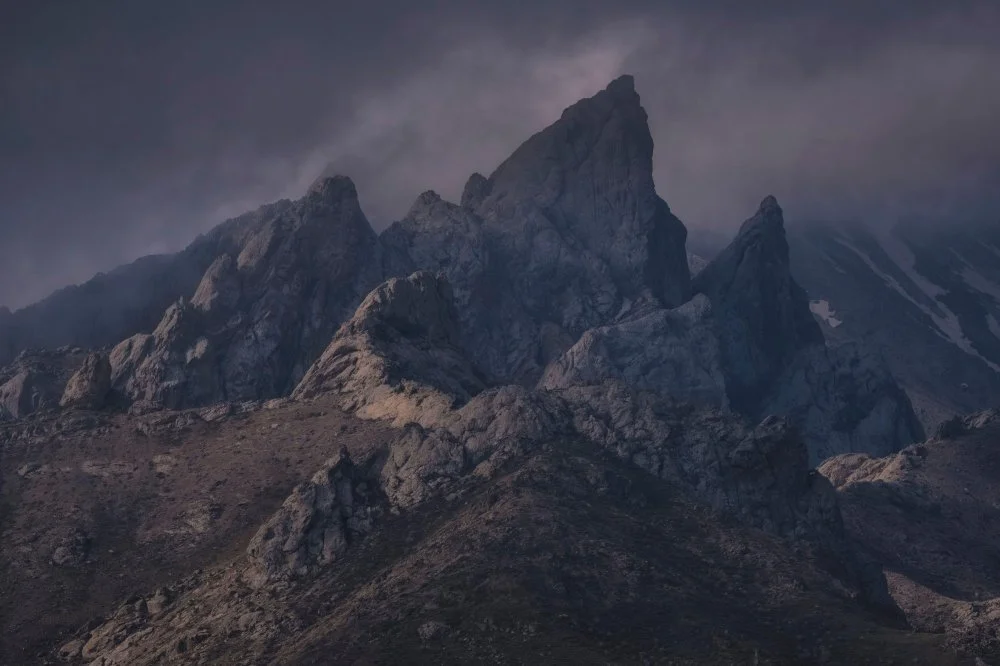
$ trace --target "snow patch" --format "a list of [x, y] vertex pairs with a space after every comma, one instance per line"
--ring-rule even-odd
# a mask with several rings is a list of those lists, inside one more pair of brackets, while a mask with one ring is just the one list
[[994, 254], [1000, 259], [1000, 249], [999, 249], [991, 244], [982, 241], [978, 241], [981, 246], [982, 246]]
[[993, 298], [996, 303], [1000, 306], [1000, 285], [990, 280], [974, 269], [971, 263], [955, 250], [951, 251], [965, 266], [962, 273], [962, 278], [965, 283], [974, 289]]
[[824, 321], [828, 325], [832, 328], [836, 328], [844, 322], [837, 318], [835, 312], [830, 306], [828, 300], [816, 300], [810, 301], [810, 309], [813, 314]]
[[987, 316], [987, 322], [989, 330], [993, 336], [1000, 340], [1000, 324], [994, 316], [991, 314]]
[[881, 278], [886, 284], [931, 318], [936, 326], [936, 334], [955, 345], [964, 352], [979, 359], [994, 371], [1000, 372], [1000, 367], [979, 354], [965, 336], [957, 316], [936, 298], [946, 293], [944, 289], [925, 278], [915, 270], [916, 259], [909, 247], [900, 239], [890, 233], [881, 235], [878, 239], [882, 248], [890, 259], [909, 280], [924, 294], [939, 305], [939, 313], [916, 300], [895, 278], [881, 270], [866, 253], [842, 237], [836, 237], [837, 241], [858, 255], [874, 274]]

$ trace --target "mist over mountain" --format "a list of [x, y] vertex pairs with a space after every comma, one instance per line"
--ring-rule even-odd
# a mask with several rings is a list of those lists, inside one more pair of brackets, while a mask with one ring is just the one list
[[989, 1], [872, 3], [764, 2], [749, 9], [738, 3], [558, 2], [512, 10], [505, 4], [439, 2], [429, 7], [390, 2], [345, 8], [303, 0], [278, 13], [260, 3], [174, 4], [139, 8], [121, 2], [88, 7], [64, 2], [12, 5], [5, 9], [0, 92], [0, 202], [0, 302], [18, 308], [56, 289], [148, 253], [178, 250], [215, 224], [267, 201], [298, 196], [327, 162], [354, 179], [366, 214], [377, 231], [402, 218], [416, 195], [429, 187], [457, 201], [468, 172], [488, 170], [565, 107], [624, 71], [635, 73], [652, 119], [656, 183], [676, 214], [690, 227], [733, 230], [766, 192], [778, 196], [792, 226], [812, 220], [858, 219], [874, 225], [915, 213], [937, 220], [997, 219], [1000, 90], [989, 83], [1000, 62], [998, 7]]

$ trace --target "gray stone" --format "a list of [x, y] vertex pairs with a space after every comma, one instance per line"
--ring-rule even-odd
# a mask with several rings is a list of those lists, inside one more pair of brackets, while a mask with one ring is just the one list
[[87, 354], [83, 349], [66, 347], [55, 350], [25, 350], [9, 365], [0, 369], [0, 420], [22, 418], [38, 411], [57, 407], [66, 385], [71, 377], [82, 365]]
[[69, 380], [64, 390], [59, 405], [65, 408], [72, 407], [88, 409], [101, 409], [105, 404], [111, 388], [112, 371], [110, 362], [107, 354], [99, 352], [93, 352], [87, 356], [82, 365]]
[[74, 529], [59, 541], [50, 559], [54, 565], [62, 567], [78, 567], [85, 563], [90, 549], [91, 539], [86, 533], [79, 529]]
[[832, 456], [852, 452], [863, 452], [878, 456], [890, 454], [923, 439], [923, 430], [906, 394], [891, 375], [885, 361], [874, 352], [855, 344], [844, 344], [836, 347], [813, 346], [800, 351], [781, 377], [764, 403], [763, 412], [787, 415], [797, 424], [810, 446], [810, 464], [815, 465]]
[[756, 215], [744, 223], [736, 239], [693, 279], [694, 289], [710, 298], [715, 331], [719, 341], [727, 392], [732, 408], [755, 421], [771, 413], [788, 417], [805, 435], [812, 465], [840, 452], [863, 451], [880, 454], [899, 450], [922, 438], [922, 430], [908, 398], [892, 377], [883, 358], [853, 346], [829, 348], [809, 308], [808, 297], [791, 277], [782, 211], [772, 196], [763, 201]]
[[809, 309], [807, 297], [790, 275], [788, 247], [784, 230], [782, 211], [773, 197], [766, 197], [755, 215], [743, 223], [735, 240], [694, 278], [692, 289], [709, 297], [719, 339], [730, 402], [737, 411], [755, 415], [760, 413], [761, 400], [801, 348], [824, 342], [823, 336]]
[[337, 560], [357, 537], [372, 531], [378, 513], [370, 480], [354, 465], [346, 451], [342, 451], [313, 476], [311, 480], [296, 487], [277, 512], [264, 524], [252, 539], [247, 549], [250, 562], [246, 575], [247, 581], [258, 587], [270, 581], [291, 579], [303, 576]]
[[587, 331], [571, 349], [547, 367], [539, 386], [546, 389], [566, 388], [573, 385], [599, 383], [609, 379], [620, 380], [638, 389], [656, 391], [659, 395], [684, 402], [723, 408], [728, 406], [725, 378], [722, 373], [718, 345], [711, 323], [711, 307], [706, 296], [698, 295], [686, 304], [672, 310], [657, 309], [649, 313], [617, 323]]
[[685, 229], [655, 192], [652, 176], [652, 140], [631, 77], [622, 77], [596, 96], [569, 107], [557, 122], [528, 140], [486, 180], [474, 175], [467, 185], [461, 208], [424, 194], [407, 217], [382, 234], [390, 274], [404, 275], [415, 269], [445, 271], [455, 290], [461, 315], [463, 340], [478, 365], [493, 382], [535, 384], [548, 363], [566, 351], [586, 330], [610, 322], [628, 299], [651, 298], [668, 307], [682, 304], [689, 294], [689, 278], [684, 249]]
[[218, 256], [206, 271], [191, 301], [179, 300], [167, 310], [152, 336], [131, 338], [111, 352], [115, 388], [130, 401], [175, 408], [204, 405], [230, 400], [265, 399], [289, 393], [326, 345], [339, 324], [348, 316], [366, 292], [379, 282], [381, 273], [377, 240], [359, 206], [356, 190], [348, 178], [323, 177], [313, 184], [306, 196], [249, 229], [232, 252]]
[[451, 289], [444, 276], [425, 272], [418, 272], [405, 279], [393, 278], [379, 286], [367, 296], [351, 319], [342, 326], [322, 356], [314, 363], [293, 393], [294, 398], [305, 399], [325, 393], [337, 394], [343, 408], [366, 418], [388, 419], [402, 425], [408, 422], [435, 423], [453, 408], [466, 402], [486, 386], [461, 349], [457, 315]]

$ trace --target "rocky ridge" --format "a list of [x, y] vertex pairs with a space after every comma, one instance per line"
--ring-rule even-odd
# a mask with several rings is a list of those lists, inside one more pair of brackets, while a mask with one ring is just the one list
[[245, 238], [237, 253], [221, 255], [211, 264], [190, 300], [181, 299], [169, 308], [152, 334], [140, 334], [122, 342], [111, 353], [114, 388], [128, 400], [153, 407], [182, 408], [232, 400], [275, 398], [291, 391], [346, 316], [377, 281], [377, 239], [360, 208], [353, 183], [342, 177], [322, 178], [316, 182], [304, 198], [263, 223]]
[[366, 297], [353, 317], [341, 327], [326, 350], [306, 374], [293, 393], [293, 398], [305, 399], [325, 393], [333, 393], [342, 398], [342, 407], [365, 418], [388, 418], [400, 426], [410, 423], [434, 423], [454, 407], [464, 403], [485, 388], [485, 383], [461, 350], [456, 310], [450, 286], [445, 277], [425, 272], [418, 272], [406, 278], [393, 278], [379, 286]]
[[[807, 434], [813, 462], [845, 450], [895, 451], [921, 437], [911, 409], [878, 358], [827, 350], [804, 294], [791, 277], [781, 209], [769, 196], [731, 244], [691, 281], [683, 225], [656, 193], [652, 179], [652, 138], [631, 76], [616, 79], [605, 90], [568, 108], [557, 122], [529, 139], [488, 177], [473, 174], [458, 206], [429, 191], [419, 197], [405, 218], [376, 237], [360, 209], [354, 185], [346, 178], [324, 174], [301, 201], [278, 203], [244, 219], [233, 220], [211, 234], [217, 253], [194, 292], [171, 304], [152, 333], [137, 333], [110, 351], [112, 403], [130, 405], [135, 412], [289, 395], [311, 367], [325, 376], [342, 371], [312, 365], [368, 291], [386, 277], [404, 278], [419, 270], [441, 273], [452, 289], [460, 325], [447, 353], [432, 345], [434, 361], [465, 366], [463, 386], [440, 389], [428, 403], [406, 396], [405, 382], [384, 381], [391, 369], [356, 367], [330, 384], [368, 381], [377, 394], [350, 388], [374, 416], [388, 400], [409, 400], [413, 409], [399, 419], [421, 421], [420, 411], [438, 412], [488, 386], [510, 383], [553, 388], [618, 379], [669, 398], [731, 409], [757, 422], [769, 413], [787, 416]], [[377, 332], [344, 330], [326, 356], [331, 364], [349, 356], [352, 345], [374, 346]], [[299, 398], [323, 389], [313, 376], [296, 391]], [[410, 362], [432, 362], [428, 355], [415, 349]]]
[[[226, 229], [227, 248], [212, 259], [194, 292], [170, 306], [153, 332], [133, 334], [105, 356], [82, 357], [55, 394], [80, 412], [38, 413], [2, 434], [23, 460], [56, 435], [66, 413], [80, 419], [81, 442], [112, 438], [121, 424], [172, 448], [217, 429], [234, 433], [226, 454], [240, 460], [306, 415], [332, 410], [356, 428], [372, 428], [364, 449], [343, 450], [333, 435], [304, 455], [300, 439], [280, 441], [304, 459], [321, 454], [328, 461], [277, 505], [254, 499], [271, 512], [228, 532], [247, 547], [211, 569], [124, 604], [114, 615], [83, 629], [59, 651], [64, 658], [108, 665], [204, 660], [237, 663], [309, 663], [300, 651], [354, 636], [338, 650], [358, 650], [359, 636], [378, 636], [405, 619], [380, 609], [432, 580], [438, 607], [454, 594], [438, 576], [467, 559], [488, 572], [509, 552], [534, 563], [553, 599], [571, 604], [583, 580], [613, 597], [602, 606], [611, 615], [641, 601], [662, 618], [671, 590], [661, 553], [671, 539], [669, 524], [691, 508], [713, 534], [733, 534], [783, 562], [784, 577], [797, 568], [843, 616], [891, 630], [898, 612], [878, 566], [847, 537], [833, 486], [810, 468], [825, 455], [851, 451], [894, 452], [918, 438], [910, 404], [876, 357], [828, 347], [790, 270], [781, 209], [769, 196], [726, 251], [690, 279], [683, 227], [652, 187], [651, 138], [630, 76], [568, 109], [554, 125], [531, 138], [489, 177], [473, 175], [458, 206], [427, 191], [404, 219], [377, 237], [368, 225], [349, 179], [323, 175], [303, 198]], [[146, 463], [86, 460], [79, 473], [107, 480], [140, 476], [154, 486], [180, 464], [167, 453]], [[88, 568], [101, 539], [89, 528], [59, 533], [55, 550], [64, 569]], [[212, 533], [227, 480], [219, 479], [169, 534]], [[658, 520], [647, 567], [665, 587], [646, 597], [627, 554], [649, 546], [632, 513], [647, 511]], [[356, 594], [344, 603], [371, 622], [361, 634], [326, 624], [335, 611], [314, 599]], [[74, 470], [32, 462], [17, 475], [15, 493]], [[596, 583], [587, 539], [593, 537], [625, 583]], [[248, 444], [238, 420], [271, 410], [269, 429]], [[822, 658], [756, 642], [757, 627], [740, 638], [786, 659]], [[778, 617], [789, 615], [783, 600], [812, 598], [791, 581], [782, 602], [764, 603]], [[544, 546], [533, 544], [532, 516], [547, 526], [567, 521], [575, 530], [546, 527]], [[421, 553], [437, 553], [431, 563], [393, 539], [412, 529]], [[449, 631], [429, 619], [414, 632], [426, 643]], [[128, 414], [87, 415], [107, 401], [130, 406]], [[374, 603], [384, 577], [411, 581]], [[747, 661], [752, 653], [733, 646], [725, 652]], [[519, 591], [534, 589], [530, 580], [515, 577]], [[566, 551], [567, 561], [553, 561], [545, 553]], [[738, 547], [722, 560], [742, 563]], [[585, 623], [588, 609], [566, 613]], [[31, 558], [27, 537], [18, 557]], [[570, 560], [580, 578], [566, 577]]]
[[[603, 450], [686, 493], [691, 498], [744, 523], [795, 542], [814, 553], [820, 565], [867, 604], [891, 612], [895, 607], [878, 568], [854, 553], [846, 539], [831, 484], [809, 471], [806, 447], [793, 428], [773, 417], [748, 430], [738, 419], [718, 412], [667, 404], [650, 393], [637, 393], [620, 383], [538, 392], [514, 386], [483, 390], [458, 409], [440, 413], [435, 422], [410, 423], [357, 464], [345, 450], [329, 461], [309, 482], [299, 485], [250, 541], [245, 559], [233, 577], [216, 578], [178, 594], [168, 623], [126, 609], [63, 652], [79, 648], [82, 655], [101, 664], [147, 663], [164, 658], [176, 645], [178, 629], [188, 631], [188, 618], [205, 598], [234, 598], [201, 620], [200, 639], [184, 648], [205, 656], [221, 645], [216, 637], [229, 635], [248, 609], [233, 587], [244, 581], [253, 588], [313, 579], [327, 568], [349, 560], [359, 541], [378, 533], [378, 525], [390, 515], [418, 512], [421, 506], [436, 499], [454, 500], [522, 466], [538, 452], [575, 446]], [[426, 340], [436, 331], [438, 343], [448, 344], [448, 332], [455, 333], [454, 309], [443, 309], [441, 318], [410, 308], [421, 287], [442, 285], [442, 278], [418, 273], [405, 281], [393, 280], [377, 289], [341, 332], [372, 330], [402, 311], [393, 333]], [[410, 353], [406, 344], [359, 352], [393, 365], [395, 352]], [[327, 395], [357, 405], [349, 389]], [[405, 325], [415, 316], [435, 325], [422, 328]], [[370, 386], [345, 382], [343, 386], [370, 391]], [[298, 632], [306, 628], [285, 625], [285, 631]], [[248, 650], [259, 637], [243, 643]]]
[[[615, 80], [605, 90], [568, 108], [557, 122], [529, 139], [487, 178], [475, 173], [466, 186], [461, 207], [445, 203], [431, 193], [422, 196], [406, 219], [383, 232], [383, 242], [410, 260], [400, 262], [403, 273], [418, 269], [444, 271], [459, 297], [464, 341], [478, 366], [497, 383], [535, 383], [547, 363], [574, 343], [585, 330], [610, 321], [626, 300], [647, 294], [665, 306], [678, 306], [688, 298], [689, 276], [684, 259], [685, 228], [656, 194], [652, 179], [652, 139], [631, 76]], [[444, 240], [458, 240], [446, 247]]]

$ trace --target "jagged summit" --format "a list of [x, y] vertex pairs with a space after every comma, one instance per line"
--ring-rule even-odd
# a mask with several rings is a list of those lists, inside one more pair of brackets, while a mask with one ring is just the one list
[[[576, 104], [514, 152], [489, 178], [473, 173], [458, 205], [425, 190], [405, 217], [377, 236], [362, 212], [354, 182], [327, 169], [298, 201], [278, 203], [208, 233], [195, 282], [176, 295], [157, 325], [137, 330], [108, 353], [69, 349], [0, 369], [0, 414], [24, 421], [0, 426], [3, 497], [5, 595], [0, 595], [0, 662], [35, 653], [60, 640], [59, 660], [94, 663], [400, 663], [418, 657], [437, 663], [515, 661], [751, 663], [861, 663], [853, 618], [870, 626], [849, 595], [893, 612], [882, 574], [845, 535], [833, 488], [809, 468], [820, 458], [849, 451], [891, 452], [912, 441], [907, 399], [874, 358], [829, 351], [791, 274], [781, 206], [768, 196], [730, 246], [697, 277], [692, 298], [685, 229], [653, 188], [651, 134], [631, 76]], [[110, 613], [109, 601], [141, 589], [158, 590]], [[845, 640], [840, 653], [814, 643], [832, 630]], [[260, 526], [242, 558], [232, 554]], [[174, 572], [207, 567], [179, 582]]]
[[567, 108], [562, 114], [563, 118], [574, 118], [580, 120], [587, 118], [585, 114], [600, 110], [606, 113], [608, 109], [617, 108], [633, 113], [635, 120], [642, 119], [642, 124], [646, 123], [646, 114], [640, 103], [640, 97], [636, 90], [633, 75], [622, 75], [609, 83], [606, 88], [592, 97], [581, 100]]
[[460, 347], [459, 320], [451, 287], [444, 275], [421, 271], [404, 278], [392, 278], [375, 288], [358, 307], [353, 317], [342, 325], [325, 351], [307, 372], [292, 395], [297, 398], [310, 398], [325, 394], [335, 394], [344, 410], [355, 412], [363, 418], [395, 419], [400, 425], [410, 422], [430, 424], [486, 387]]
[[480, 173], [474, 172], [469, 178], [464, 187], [461, 199], [461, 206], [468, 208], [473, 209], [480, 205], [485, 198], [489, 195], [490, 189], [490, 184], [487, 178]]
[[408, 217], [420, 216], [421, 212], [444, 200], [435, 190], [427, 190], [418, 195], [407, 214]]
[[360, 208], [359, 196], [355, 185], [351, 178], [343, 175], [331, 175], [321, 177], [314, 181], [307, 191], [305, 201], [317, 199], [329, 205], [336, 206], [346, 206]]
[[773, 195], [767, 195], [762, 201], [759, 207], [760, 212], [768, 211], [776, 209], [778, 213], [782, 212], [775, 196]]
[[624, 96], [636, 93], [634, 76], [630, 74], [623, 74], [609, 83], [605, 90], [612, 94]]
[[779, 374], [798, 350], [810, 344], [823, 342], [822, 333], [809, 310], [807, 297], [791, 276], [782, 212], [773, 196], [764, 199], [755, 215], [744, 222], [733, 242], [693, 279], [693, 291], [707, 295], [712, 303], [729, 382], [730, 399], [734, 405], [752, 413], [767, 387]]
[[777, 245], [785, 244], [784, 255], [788, 254], [784, 225], [783, 210], [774, 195], [768, 195], [761, 202], [755, 214], [750, 218], [743, 222], [737, 234], [737, 238], [742, 237], [749, 238], [758, 235], [765, 236]]

